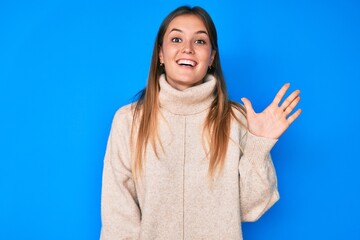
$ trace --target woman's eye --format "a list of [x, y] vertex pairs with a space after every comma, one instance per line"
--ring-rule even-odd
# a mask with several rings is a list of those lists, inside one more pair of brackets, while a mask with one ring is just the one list
[[175, 43], [180, 43], [181, 41], [181, 39], [179, 38], [172, 38], [171, 41]]
[[198, 44], [204, 44], [207, 43], [203, 40], [196, 40], [195, 43]]

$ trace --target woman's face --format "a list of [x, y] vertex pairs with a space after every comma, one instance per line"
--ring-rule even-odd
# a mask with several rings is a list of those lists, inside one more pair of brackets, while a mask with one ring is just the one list
[[159, 51], [160, 62], [164, 64], [165, 68], [166, 78], [169, 84], [173, 87], [179, 90], [183, 90], [198, 84], [201, 84], [207, 72], [208, 67], [211, 66], [216, 53], [212, 48], [209, 36], [205, 26], [201, 19], [194, 15], [181, 15], [173, 19], [170, 23], [164, 35], [163, 43]]

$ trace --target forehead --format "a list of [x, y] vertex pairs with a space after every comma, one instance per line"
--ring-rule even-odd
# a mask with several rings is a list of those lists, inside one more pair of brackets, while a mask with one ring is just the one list
[[168, 32], [175, 28], [176, 29], [182, 30], [183, 32], [187, 32], [192, 33], [190, 32], [206, 31], [207, 33], [206, 27], [204, 23], [201, 18], [195, 15], [189, 14], [185, 15], [181, 15], [174, 18], [170, 23], [167, 29], [167, 33]]

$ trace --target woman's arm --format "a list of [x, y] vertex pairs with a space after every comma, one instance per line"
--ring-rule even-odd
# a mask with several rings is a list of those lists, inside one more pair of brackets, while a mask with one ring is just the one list
[[239, 164], [240, 184], [240, 200], [242, 215], [242, 221], [255, 221], [275, 203], [279, 198], [277, 187], [277, 182], [275, 170], [270, 155], [270, 151], [277, 140], [298, 117], [301, 113], [301, 108], [292, 113], [300, 100], [300, 90], [295, 90], [281, 103], [282, 100], [291, 84], [285, 84], [279, 91], [269, 106], [262, 113], [255, 113], [249, 100], [245, 98], [242, 99], [245, 105], [248, 130], [246, 134], [243, 148], [244, 150]]
[[240, 197], [241, 217], [242, 221], [252, 222], [257, 220], [279, 199], [279, 195], [277, 187], [277, 180], [275, 170], [270, 155], [270, 151], [277, 140], [263, 138], [255, 136], [248, 132], [245, 137], [244, 145], [243, 147], [244, 151], [239, 163], [240, 185]]
[[105, 156], [103, 172], [102, 193], [101, 207], [102, 227], [100, 240], [117, 239], [137, 239], [139, 232], [141, 215], [136, 193], [135, 184], [132, 177], [129, 155], [129, 147], [128, 139], [129, 133], [127, 127], [122, 127], [123, 131], [118, 129], [118, 125], [120, 124], [124, 125], [123, 114], [117, 114], [114, 119], [112, 128], [108, 142]]

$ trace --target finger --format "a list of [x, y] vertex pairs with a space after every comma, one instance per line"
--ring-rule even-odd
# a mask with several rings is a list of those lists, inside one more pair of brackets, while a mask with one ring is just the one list
[[299, 109], [287, 119], [290, 126], [298, 117], [299, 117], [302, 112], [302, 111], [303, 110]]
[[251, 103], [249, 99], [248, 101], [248, 99], [244, 97], [242, 98], [241, 99], [244, 104], [247, 114], [255, 114], [255, 112], [254, 111]]
[[299, 97], [300, 91], [301, 90], [295, 90], [295, 91], [291, 93], [281, 105], [280, 108], [284, 110], [284, 112], [286, 108], [287, 110], [287, 107], [291, 105], [294, 100], [297, 99], [298, 95]]
[[285, 108], [284, 112], [286, 116], [290, 114], [295, 108], [299, 102], [300, 100], [300, 96], [297, 96], [291, 103], [290, 105]]
[[290, 85], [290, 83], [288, 83], [282, 86], [282, 87], [276, 95], [273, 101], [273, 103], [275, 103], [278, 107], [278, 105], [288, 89], [289, 89]]

